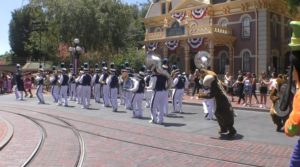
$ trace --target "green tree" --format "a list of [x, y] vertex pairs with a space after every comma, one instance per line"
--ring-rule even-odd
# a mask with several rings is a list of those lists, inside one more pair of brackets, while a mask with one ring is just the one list
[[286, 0], [288, 3], [288, 8], [290, 13], [295, 16], [297, 13], [298, 15], [299, 10], [298, 12], [298, 8], [300, 5], [300, 1], [298, 0]]
[[26, 43], [29, 43], [30, 39], [31, 28], [30, 21], [31, 23], [30, 8], [29, 6], [26, 6], [21, 9], [17, 9], [12, 12], [12, 18], [9, 24], [9, 41], [12, 51], [18, 56], [27, 58], [29, 54], [26, 50]]

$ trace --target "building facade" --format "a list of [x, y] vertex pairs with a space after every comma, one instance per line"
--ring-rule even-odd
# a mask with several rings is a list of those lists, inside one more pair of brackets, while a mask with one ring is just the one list
[[160, 56], [169, 58], [170, 63], [176, 63], [181, 70], [185, 70], [188, 73], [193, 72], [195, 68], [194, 62], [194, 58], [197, 52], [202, 51], [207, 51], [211, 57], [210, 66], [217, 74], [223, 74], [227, 71], [235, 75], [240, 70], [244, 72], [252, 72], [258, 74], [262, 72], [285, 72], [289, 64], [288, 57], [289, 53], [289, 49], [288, 45], [291, 34], [291, 30], [288, 24], [292, 19], [288, 13], [287, 5], [284, 0], [154, 0], [149, 9], [144, 21], [146, 27], [145, 42], [146, 49], [154, 49]]

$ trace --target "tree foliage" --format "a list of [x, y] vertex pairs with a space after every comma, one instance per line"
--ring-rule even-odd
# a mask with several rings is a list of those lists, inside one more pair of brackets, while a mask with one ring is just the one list
[[298, 14], [298, 8], [300, 5], [300, 1], [298, 0], [285, 0], [288, 2], [288, 6], [289, 12], [292, 14], [290, 15], [294, 15]]
[[[126, 56], [137, 48], [142, 48], [143, 44], [145, 29], [142, 20], [151, 1], [138, 5], [130, 5], [122, 3], [120, 0], [100, 0], [102, 1], [93, 0], [30, 0], [29, 4], [20, 9], [15, 10], [12, 14], [12, 18], [10, 26], [10, 38], [12, 49], [18, 56], [30, 57], [36, 59], [42, 59], [41, 55], [47, 60], [58, 60], [57, 56], [61, 54], [58, 48], [62, 45], [71, 46], [72, 42], [75, 37], [80, 39], [80, 45], [84, 47], [85, 54], [81, 56], [83, 60], [92, 61], [99, 61], [103, 59], [112, 60], [121, 55]], [[33, 31], [32, 23], [38, 21], [46, 24], [47, 31]]]

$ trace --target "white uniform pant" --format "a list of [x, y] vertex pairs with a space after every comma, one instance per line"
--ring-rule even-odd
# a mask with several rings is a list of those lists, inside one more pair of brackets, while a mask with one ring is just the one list
[[110, 88], [110, 100], [113, 110], [113, 111], [117, 110], [118, 104], [117, 102], [118, 90], [117, 88]]
[[182, 112], [182, 102], [184, 93], [184, 89], [173, 89], [172, 96], [173, 112]]
[[207, 118], [210, 119], [214, 118], [213, 117], [215, 106], [215, 99], [213, 98], [209, 99], [204, 99], [203, 102], [203, 109], [205, 114], [208, 114]]
[[109, 105], [110, 107], [110, 102], [109, 97], [110, 99], [109, 95], [110, 97], [109, 92], [110, 94], [109, 90], [109, 86], [107, 85], [103, 85], [102, 89], [103, 87], [102, 91], [103, 89], [103, 98], [104, 106], [108, 107]]
[[150, 108], [151, 102], [151, 98], [153, 94], [153, 91], [151, 90], [146, 90], [145, 93], [145, 99], [146, 105], [145, 106], [146, 108]]
[[133, 116], [136, 117], [140, 117], [140, 119], [143, 115], [142, 103], [144, 95], [143, 93], [135, 93], [133, 96], [132, 102], [133, 110]]
[[51, 88], [51, 94], [53, 98], [54, 102], [58, 103], [56, 102], [58, 102], [59, 94], [59, 86], [55, 85], [54, 84]]
[[77, 102], [78, 104], [82, 104], [82, 85], [78, 85], [76, 89], [76, 96]]
[[125, 103], [125, 97], [124, 92], [126, 92], [122, 90], [122, 88], [119, 89], [120, 105], [124, 105]]
[[37, 85], [36, 95], [40, 103], [46, 103], [44, 102], [43, 91], [43, 85]]
[[60, 87], [58, 103], [61, 104], [65, 105], [66, 107], [68, 104], [68, 98], [67, 93], [68, 87], [69, 86], [65, 85]]
[[83, 108], [88, 108], [90, 104], [91, 92], [91, 87], [89, 86], [82, 86], [82, 102]]
[[16, 85], [15, 90], [16, 99], [21, 100], [23, 100], [23, 91], [19, 91]]
[[166, 102], [162, 104], [164, 104], [164, 114], [167, 115], [168, 113], [168, 108], [169, 94], [169, 90], [166, 90], [161, 92], [163, 92], [163, 97], [166, 99], [164, 101]]
[[98, 83], [96, 84], [95, 84], [93, 88], [93, 92], [95, 100], [95, 102], [101, 103], [100, 102], [100, 84]]
[[73, 100], [71, 101], [75, 100], [76, 94], [76, 84], [74, 83], [70, 83], [69, 88], [69, 94], [70, 100]]
[[159, 124], [163, 123], [163, 119], [165, 107], [165, 103], [167, 103], [165, 96], [165, 91], [154, 91], [154, 92], [151, 103], [151, 119], [154, 123], [158, 123]]
[[124, 91], [123, 94], [124, 92], [124, 97], [125, 99], [124, 100], [125, 104], [125, 108], [128, 109], [132, 109], [132, 101], [133, 93], [132, 92]]

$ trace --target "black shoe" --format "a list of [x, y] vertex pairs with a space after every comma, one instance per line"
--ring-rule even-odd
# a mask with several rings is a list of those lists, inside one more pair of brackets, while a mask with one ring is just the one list
[[207, 118], [209, 114], [207, 112], [204, 117], [205, 118]]
[[283, 126], [277, 126], [276, 131], [279, 132], [283, 132], [282, 127]]
[[238, 132], [233, 128], [230, 130], [229, 131], [228, 136], [231, 137], [232, 137]]

